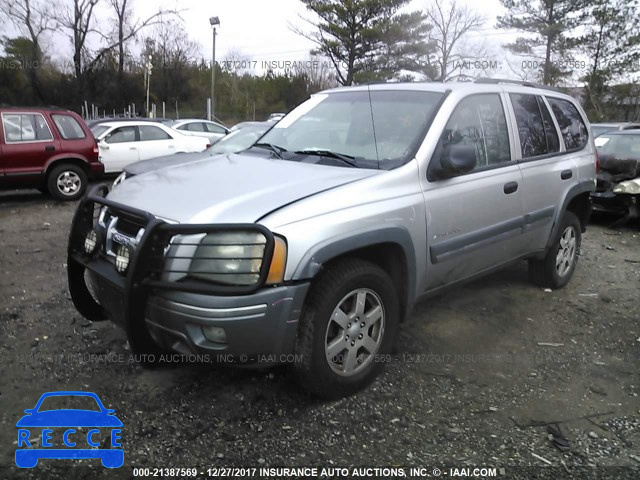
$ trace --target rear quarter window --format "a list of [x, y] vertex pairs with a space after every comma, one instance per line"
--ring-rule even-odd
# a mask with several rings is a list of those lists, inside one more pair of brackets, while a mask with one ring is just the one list
[[567, 151], [574, 151], [579, 150], [585, 147], [589, 139], [589, 132], [578, 110], [574, 104], [567, 100], [547, 96], [547, 100], [551, 106], [554, 115], [560, 128]]
[[85, 139], [86, 135], [82, 127], [76, 119], [70, 115], [58, 114], [53, 114], [52, 118], [62, 138], [66, 140]]

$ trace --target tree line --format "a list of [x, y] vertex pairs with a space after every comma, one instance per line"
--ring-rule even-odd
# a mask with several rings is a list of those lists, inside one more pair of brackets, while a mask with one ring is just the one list
[[[424, 0], [422, 7], [409, 0], [301, 0], [307, 12], [293, 29], [316, 44], [307, 62], [295, 62], [293, 69], [257, 71], [244, 67], [252, 57], [233, 48], [216, 66], [216, 116], [229, 123], [249, 119], [262, 119], [272, 112], [286, 112], [313, 93], [330, 86], [394, 80], [468, 81], [481, 76], [508, 76], [550, 85], [568, 87], [580, 85], [579, 94], [592, 121], [606, 119], [639, 119], [637, 79], [640, 62], [639, 12], [635, 1], [621, 0], [500, 0], [506, 13], [492, 20], [454, 0]], [[138, 114], [145, 114], [145, 64], [149, 56], [153, 65], [149, 91], [151, 103], [166, 106], [167, 116], [205, 116], [210, 87], [211, 62], [204, 59], [199, 45], [190, 39], [178, 10], [161, 10], [146, 18], [135, 17], [132, 0], [0, 0], [0, 23], [6, 27], [0, 41], [4, 51], [0, 59], [0, 103], [14, 105], [55, 105], [79, 111], [85, 100], [97, 106], [99, 113], [121, 113], [135, 104]], [[61, 63], [54, 47], [47, 42], [55, 32], [66, 36], [71, 44], [70, 57]], [[482, 37], [502, 34], [516, 39], [495, 51]]]

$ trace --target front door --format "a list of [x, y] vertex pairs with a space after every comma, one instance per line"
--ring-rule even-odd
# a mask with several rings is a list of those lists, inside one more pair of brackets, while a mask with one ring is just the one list
[[123, 126], [114, 129], [105, 136], [104, 141], [105, 145], [100, 144], [100, 150], [101, 160], [105, 167], [105, 173], [116, 173], [121, 171], [129, 164], [139, 160], [139, 148], [140, 142], [137, 141], [137, 126]]
[[[523, 204], [521, 192], [522, 176], [513, 152], [513, 143], [510, 138], [510, 127], [506, 120], [504, 95], [496, 93], [470, 95], [463, 99], [454, 110], [441, 136], [430, 165], [428, 179], [423, 179], [423, 189], [427, 215], [428, 282], [425, 290], [433, 290], [492, 268], [511, 260], [517, 256], [522, 242]], [[476, 167], [470, 172], [449, 178], [434, 178], [432, 166], [451, 145], [462, 145], [476, 147]]]

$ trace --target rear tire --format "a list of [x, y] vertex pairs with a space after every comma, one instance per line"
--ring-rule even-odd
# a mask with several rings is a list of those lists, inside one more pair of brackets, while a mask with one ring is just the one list
[[529, 275], [532, 282], [541, 287], [556, 289], [564, 287], [570, 280], [577, 265], [581, 242], [581, 224], [577, 216], [572, 211], [566, 211], [563, 216], [559, 228], [551, 245], [544, 259], [538, 260], [529, 260]]
[[78, 199], [83, 195], [86, 190], [88, 182], [87, 174], [81, 167], [71, 164], [63, 164], [54, 167], [48, 175], [47, 180], [47, 188], [50, 194], [58, 200], [67, 201], [73, 201]]
[[295, 364], [294, 371], [298, 382], [303, 389], [319, 397], [333, 399], [350, 395], [369, 385], [380, 372], [385, 362], [380, 360], [390, 355], [399, 325], [400, 307], [397, 290], [388, 274], [375, 264], [360, 259], [349, 259], [328, 268], [312, 286], [302, 311], [296, 344], [296, 354], [300, 356], [301, 362]]

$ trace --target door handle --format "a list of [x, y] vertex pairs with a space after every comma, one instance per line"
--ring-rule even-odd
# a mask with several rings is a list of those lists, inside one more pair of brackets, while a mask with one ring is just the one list
[[130, 147], [129, 150], [137, 150], [137, 148], [135, 147]]
[[518, 189], [518, 183], [516, 182], [510, 182], [504, 185], [504, 193], [506, 194], [510, 194], [515, 193]]
[[55, 151], [55, 146], [46, 146], [45, 149], [45, 151]]
[[572, 178], [573, 174], [572, 170], [565, 170], [561, 172], [561, 179], [563, 180], [567, 180]]

